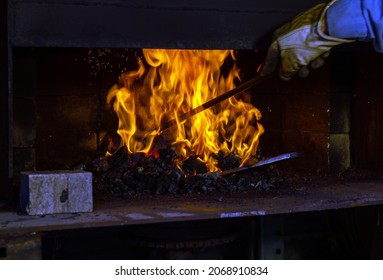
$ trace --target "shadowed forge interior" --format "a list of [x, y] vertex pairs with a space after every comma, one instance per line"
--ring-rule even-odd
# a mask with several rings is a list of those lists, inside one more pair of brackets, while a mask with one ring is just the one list
[[[233, 1], [181, 2], [166, 1], [163, 5], [116, 0], [109, 3], [99, 3], [95, 1], [52, 1], [46, 4], [30, 0], [26, 1], [10, 1], [10, 41], [11, 56], [9, 99], [12, 105], [8, 120], [10, 144], [7, 160], [11, 184], [1, 189], [2, 193], [12, 193], [11, 200], [16, 201], [20, 172], [38, 170], [66, 170], [80, 167], [103, 156], [118, 127], [118, 119], [113, 109], [107, 106], [107, 94], [122, 73], [137, 68], [137, 58], [143, 57], [142, 48], [172, 49], [229, 49], [234, 51], [242, 83], [252, 78], [265, 57], [272, 30], [294, 15], [319, 1], [308, 3], [272, 1], [268, 4], [243, 1], [237, 5]], [[334, 182], [380, 181], [382, 172], [382, 111], [383, 105], [381, 56], [363, 44], [336, 48], [323, 67], [312, 71], [306, 79], [295, 78], [285, 83], [276, 76], [240, 95], [261, 111], [262, 117], [259, 121], [265, 130], [259, 141], [257, 157], [266, 158], [289, 152], [299, 152], [303, 154], [301, 158], [279, 163], [258, 172], [267, 178], [265, 188], [256, 190], [256, 197], [269, 198], [269, 205], [274, 204], [273, 199], [287, 194], [303, 198], [307, 190], [330, 185]], [[358, 208], [347, 206], [344, 210], [340, 200], [339, 204], [322, 211], [302, 210], [292, 214], [288, 203], [278, 214], [237, 217], [230, 215], [228, 219], [182, 218], [169, 222], [163, 220], [144, 222], [140, 221], [121, 227], [107, 223], [100, 227], [46, 228], [37, 247], [41, 253], [36, 257], [63, 259], [120, 259], [236, 259], [261, 258], [268, 259], [363, 258], [382, 258], [380, 215], [381, 206], [364, 204]], [[163, 198], [170, 206], [176, 201], [191, 201], [198, 206], [199, 200], [210, 200], [217, 204], [223, 213], [236, 213], [227, 202], [235, 192], [204, 192], [202, 187], [195, 195], [174, 195], [168, 192], [140, 195], [142, 212]], [[134, 198], [117, 193], [117, 203], [124, 203], [129, 214], [129, 204], [137, 205]], [[95, 192], [95, 199], [103, 205], [113, 196]], [[148, 18], [154, 18], [158, 25], [156, 30]], [[9, 257], [12, 252], [5, 249], [3, 258]], [[248, 194], [239, 192], [238, 199]], [[232, 60], [223, 67], [232, 66]], [[328, 192], [330, 202], [333, 193]], [[358, 203], [359, 197], [351, 198]]]

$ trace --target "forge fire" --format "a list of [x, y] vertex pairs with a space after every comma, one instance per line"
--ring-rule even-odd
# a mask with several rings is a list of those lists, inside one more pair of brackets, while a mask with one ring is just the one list
[[[141, 153], [158, 155], [157, 151], [159, 143], [169, 143], [175, 151], [177, 158], [175, 164], [181, 167], [184, 161], [191, 157], [195, 157], [204, 162], [210, 172], [220, 171], [216, 157], [219, 152], [225, 155], [233, 154], [239, 157], [242, 165], [256, 155], [259, 138], [264, 130], [259, 121], [262, 113], [245, 99], [244, 96], [231, 98], [221, 102], [215, 106], [185, 120], [180, 120], [179, 116], [234, 88], [236, 82], [240, 81], [240, 73], [235, 64], [234, 52], [226, 50], [159, 50], [143, 49], [143, 58], [138, 58], [138, 69], [121, 75], [118, 83], [110, 91], [107, 98], [108, 103], [112, 105], [119, 119], [118, 133], [121, 137], [121, 145], [126, 147], [129, 153]], [[174, 127], [162, 132], [163, 123], [172, 119], [176, 121]], [[163, 141], [155, 141], [160, 136]]]
[[265, 183], [263, 178], [241, 176], [240, 180], [221, 176], [219, 172], [258, 162], [257, 150], [260, 137], [265, 130], [260, 122], [261, 112], [251, 103], [248, 95], [244, 94], [236, 95], [194, 115], [187, 118], [179, 117], [232, 89], [241, 82], [241, 74], [236, 62], [235, 52], [227, 50], [178, 50], [142, 49], [142, 55], [138, 56], [136, 69], [122, 73], [117, 82], [107, 94], [107, 103], [115, 112], [118, 117], [118, 128], [115, 135], [107, 136], [106, 154], [84, 167], [95, 174], [95, 188], [103, 193], [107, 190], [112, 193], [122, 193], [129, 197], [145, 192], [156, 193], [208, 192], [217, 190], [234, 191], [241, 189], [269, 188], [270, 182]]

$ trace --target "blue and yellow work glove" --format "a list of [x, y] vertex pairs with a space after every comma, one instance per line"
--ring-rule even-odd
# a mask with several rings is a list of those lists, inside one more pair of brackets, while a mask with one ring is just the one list
[[284, 25], [275, 31], [273, 35], [273, 41], [269, 48], [264, 65], [261, 70], [261, 75], [268, 75], [275, 71], [279, 65], [279, 74], [282, 80], [290, 80], [297, 72], [300, 77], [306, 77], [309, 73], [311, 68], [316, 69], [324, 64], [324, 59], [328, 57], [331, 49], [339, 44], [353, 42], [354, 40], [335, 38], [325, 34], [325, 14], [329, 7], [336, 1], [326, 4], [320, 4], [300, 14], [290, 22]]

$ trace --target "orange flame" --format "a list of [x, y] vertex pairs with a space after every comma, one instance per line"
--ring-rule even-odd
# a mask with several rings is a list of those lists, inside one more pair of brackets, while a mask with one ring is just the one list
[[[108, 104], [113, 103], [113, 107], [119, 119], [118, 132], [122, 139], [122, 144], [126, 146], [129, 152], [134, 153], [138, 152], [149, 153], [152, 148], [154, 138], [158, 135], [160, 125], [166, 120], [175, 119], [181, 114], [187, 112], [200, 105], [235, 87], [235, 80], [239, 79], [239, 70], [235, 65], [227, 74], [223, 75], [222, 66], [228, 57], [235, 59], [233, 51], [224, 50], [175, 50], [143, 49], [144, 60], [139, 58], [137, 70], [121, 74], [119, 84], [113, 86], [109, 92], [107, 98]], [[218, 171], [216, 159], [212, 155], [221, 151], [226, 154], [233, 153], [242, 159], [242, 165], [252, 156], [256, 154], [259, 138], [265, 130], [259, 122], [261, 115], [260, 111], [252, 105], [235, 97], [231, 98], [182, 122], [177, 119], [177, 126], [166, 132], [164, 136], [169, 140], [179, 156], [185, 159], [192, 155], [200, 157], [206, 164], [210, 171]]]

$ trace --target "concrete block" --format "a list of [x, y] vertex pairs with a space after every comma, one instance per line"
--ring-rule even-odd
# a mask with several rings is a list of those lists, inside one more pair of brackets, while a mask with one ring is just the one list
[[78, 171], [66, 171], [53, 171], [23, 172], [20, 173], [20, 205], [23, 212], [29, 215], [39, 215], [59, 213], [66, 213], [89, 212], [93, 211], [92, 182], [92, 175], [90, 172]]

